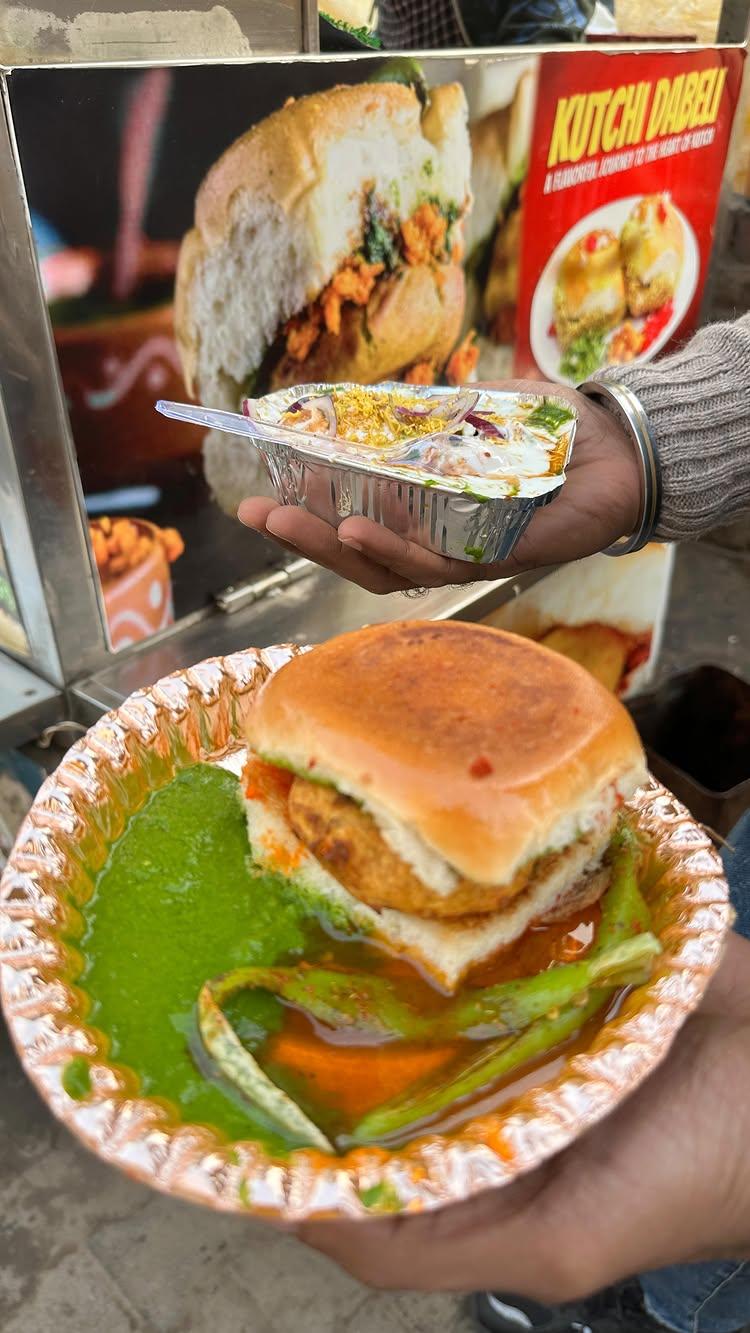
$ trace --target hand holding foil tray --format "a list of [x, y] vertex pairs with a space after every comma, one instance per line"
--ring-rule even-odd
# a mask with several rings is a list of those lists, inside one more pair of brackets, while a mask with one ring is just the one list
[[462, 390], [394, 384], [374, 386], [310, 384], [281, 390], [258, 400], [245, 400], [243, 415], [161, 401], [156, 405], [161, 414], [248, 438], [261, 455], [279, 503], [300, 506], [335, 527], [347, 517], [364, 516], [439, 554], [484, 565], [508, 558], [536, 508], [551, 501], [563, 485], [577, 425], [577, 413], [566, 398], [516, 394], [483, 388]]

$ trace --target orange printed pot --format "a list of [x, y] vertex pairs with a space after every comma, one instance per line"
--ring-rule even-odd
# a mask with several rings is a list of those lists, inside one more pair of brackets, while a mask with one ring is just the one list
[[[155, 540], [146, 559], [136, 566], [115, 577], [103, 580], [102, 587], [111, 647], [116, 651], [147, 638], [172, 624], [174, 615], [170, 567], [161, 541]], [[151, 524], [139, 519], [137, 526], [158, 538], [158, 530]]]
[[[172, 302], [168, 301], [86, 322], [58, 325], [53, 332], [83, 486], [88, 493], [157, 480], [168, 464], [200, 454], [202, 434], [156, 415], [155, 403], [158, 398], [185, 400], [186, 392], [174, 335]], [[174, 273], [174, 246], [146, 248], [141, 266], [143, 281], [171, 280]]]

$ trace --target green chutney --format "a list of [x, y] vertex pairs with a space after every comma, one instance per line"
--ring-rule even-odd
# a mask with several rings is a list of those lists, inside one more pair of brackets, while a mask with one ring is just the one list
[[[138, 1074], [142, 1095], [166, 1099], [180, 1109], [182, 1121], [212, 1125], [232, 1139], [253, 1138], [277, 1154], [295, 1145], [250, 1105], [209, 1065], [197, 1032], [194, 1005], [203, 982], [232, 968], [294, 960], [322, 934], [310, 906], [294, 899], [277, 877], [255, 873], [250, 864], [246, 827], [235, 776], [213, 765], [195, 765], [156, 792], [131, 819], [98, 876], [94, 893], [84, 910], [85, 930], [78, 944], [87, 963], [79, 982], [93, 1002], [88, 1021], [110, 1038], [110, 1058]], [[250, 1048], [258, 1047], [282, 1022], [282, 1008], [274, 996], [247, 991], [226, 1008], [234, 1028]], [[83, 1095], [79, 1070], [75, 1072], [76, 1093]]]

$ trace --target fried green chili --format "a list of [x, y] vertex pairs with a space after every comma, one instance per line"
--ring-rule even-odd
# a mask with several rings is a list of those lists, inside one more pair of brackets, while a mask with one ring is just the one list
[[463, 1038], [483, 1042], [481, 1049], [453, 1065], [437, 1086], [433, 1079], [421, 1080], [396, 1099], [366, 1115], [353, 1131], [352, 1141], [362, 1143], [390, 1137], [479, 1092], [573, 1036], [589, 1018], [604, 1007], [617, 988], [646, 981], [661, 946], [650, 930], [650, 914], [637, 882], [638, 843], [624, 822], [610, 845], [611, 883], [603, 898], [601, 921], [593, 946], [583, 961], [553, 966], [538, 974], [469, 992], [448, 1003], [437, 1013], [421, 1016], [387, 977], [331, 969], [303, 963], [295, 967], [250, 967], [237, 969], [203, 986], [198, 1003], [198, 1021], [203, 1042], [225, 1076], [245, 1095], [293, 1134], [326, 1151], [333, 1151], [328, 1140], [292, 1099], [269, 1079], [237, 1036], [221, 1009], [223, 1004], [239, 990], [260, 989], [271, 993], [321, 1024], [365, 1042], [402, 1040], [437, 1043]]

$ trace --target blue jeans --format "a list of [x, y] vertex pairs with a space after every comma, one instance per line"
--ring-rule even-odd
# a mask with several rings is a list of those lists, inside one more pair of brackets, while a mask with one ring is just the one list
[[[726, 1261], [674, 1267], [643, 1275], [640, 1280], [647, 1309], [654, 1318], [677, 1333], [732, 1333], [750, 1322], [750, 1263]], [[724, 850], [723, 860], [737, 916], [736, 930], [750, 939], [750, 810], [740, 820], [727, 839], [734, 851]]]

